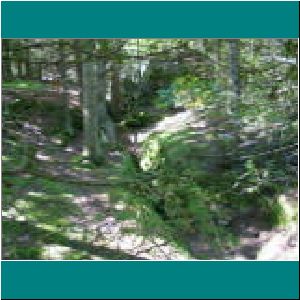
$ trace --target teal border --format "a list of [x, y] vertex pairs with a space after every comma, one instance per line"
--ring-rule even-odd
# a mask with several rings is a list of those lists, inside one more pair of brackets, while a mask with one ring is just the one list
[[211, 2], [179, 1], [144, 2], [138, 1], [105, 1], [101, 2], [81, 1], [72, 2], [62, 1], [2, 1], [2, 38], [132, 38], [136, 37], [143, 38], [298, 38], [299, 34], [298, 28], [299, 22], [299, 3], [294, 1], [215, 1]]
[[248, 261], [240, 262], [210, 261], [157, 262], [119, 261], [114, 262], [110, 261], [97, 262], [87, 261], [55, 261], [51, 262], [45, 261], [34, 262], [30, 261], [2, 261], [2, 295], [3, 299], [85, 299], [230, 299], [298, 299], [299, 293], [299, 262], [252, 262]]

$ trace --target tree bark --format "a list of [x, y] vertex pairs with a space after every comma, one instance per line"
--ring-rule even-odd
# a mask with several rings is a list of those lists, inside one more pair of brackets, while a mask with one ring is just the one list
[[239, 98], [241, 94], [241, 86], [239, 70], [239, 40], [233, 39], [229, 41], [229, 55], [230, 69], [230, 73], [232, 88], [236, 96], [236, 98]]
[[30, 49], [29, 44], [25, 50], [25, 58], [24, 56], [25, 64], [25, 78], [28, 79], [33, 79], [32, 68], [31, 70], [30, 54]]
[[11, 65], [10, 48], [10, 40], [8, 39], [3, 39], [2, 42], [2, 56], [3, 54], [2, 68], [3, 80], [12, 80], [13, 76]]
[[83, 120], [84, 138], [83, 155], [95, 163], [102, 163], [104, 160], [104, 132], [100, 125], [102, 120], [101, 118], [105, 112], [105, 80], [104, 72], [105, 70], [105, 63], [85, 63], [82, 68], [83, 74], [82, 82], [83, 90], [82, 101], [83, 99]]
[[65, 59], [66, 61], [65, 45], [63, 40], [59, 40], [59, 59], [58, 70], [60, 78], [59, 79], [60, 83], [59, 88], [58, 86], [59, 90], [60, 99], [64, 109], [65, 116], [64, 121], [65, 119], [65, 123], [64, 125], [66, 133], [70, 136], [74, 135], [74, 130], [73, 130], [70, 111], [68, 95], [66, 77], [66, 68]]
[[97, 63], [85, 63], [83, 66], [83, 76], [82, 80], [83, 92], [83, 117], [84, 139], [83, 155], [89, 158], [96, 163], [103, 163], [105, 156], [105, 148], [110, 144], [116, 142], [116, 132], [115, 125], [107, 113], [106, 94], [106, 62], [103, 62]]
[[83, 91], [82, 93], [82, 72], [83, 56], [81, 52], [82, 47], [81, 40], [74, 40], [74, 50], [76, 67], [76, 71], [77, 83], [79, 87], [79, 101], [82, 106], [83, 101], [82, 98]]
[[112, 115], [115, 120], [118, 120], [120, 116], [120, 107], [121, 103], [120, 88], [119, 67], [117, 64], [116, 64], [113, 64], [112, 68], [111, 83], [111, 111]]

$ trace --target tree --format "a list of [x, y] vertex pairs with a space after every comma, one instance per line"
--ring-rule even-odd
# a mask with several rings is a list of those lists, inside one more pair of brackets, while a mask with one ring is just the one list
[[11, 43], [9, 39], [3, 39], [2, 42], [2, 72], [3, 80], [7, 80], [8, 81], [12, 79], [13, 77], [13, 75], [11, 65], [12, 60], [11, 59]]
[[101, 163], [104, 161], [105, 153], [105, 147], [107, 144], [115, 142], [115, 130], [114, 125], [107, 113], [106, 100], [106, 75], [107, 73], [105, 61], [97, 63], [85, 63], [83, 66], [83, 117], [84, 139], [83, 155], [89, 158], [95, 163]]
[[32, 71], [30, 57], [31, 59], [31, 51], [30, 46], [28, 42], [28, 40], [26, 40], [26, 45], [24, 51], [24, 56], [25, 72], [24, 77], [27, 79], [32, 79]]
[[68, 91], [66, 77], [66, 71], [67, 71], [65, 62], [66, 60], [65, 41], [63, 40], [59, 40], [58, 44], [59, 58], [58, 67], [60, 86], [60, 90], [59, 90], [61, 102], [64, 108], [65, 114], [65, 129], [66, 133], [71, 137], [74, 133], [72, 126], [71, 116], [70, 111], [68, 95]]
[[112, 64], [111, 73], [111, 101], [110, 106], [112, 115], [116, 121], [120, 116], [121, 103], [120, 86], [120, 80], [119, 75], [120, 77], [119, 70], [120, 66], [116, 63], [114, 63]]
[[230, 73], [233, 90], [236, 96], [236, 98], [239, 98], [241, 94], [241, 86], [239, 70], [239, 40], [235, 39], [231, 39], [230, 41], [229, 39], [229, 51], [230, 69]]

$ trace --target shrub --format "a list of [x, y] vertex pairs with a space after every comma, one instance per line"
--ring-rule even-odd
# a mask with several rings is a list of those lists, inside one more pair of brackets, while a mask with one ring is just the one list
[[166, 90], [166, 88], [158, 90], [156, 100], [158, 107], [162, 108], [185, 107], [203, 107], [208, 100], [212, 98], [214, 94], [213, 89], [213, 85], [212, 81], [198, 78], [193, 76], [184, 76], [182, 77], [177, 77], [171, 84]]

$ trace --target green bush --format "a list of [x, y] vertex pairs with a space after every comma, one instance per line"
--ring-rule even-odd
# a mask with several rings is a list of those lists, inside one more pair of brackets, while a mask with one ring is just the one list
[[128, 128], [140, 128], [145, 127], [154, 122], [158, 119], [158, 116], [155, 115], [148, 112], [140, 111], [131, 111], [133, 112], [128, 112], [123, 118], [121, 125]]
[[261, 217], [272, 226], [283, 223], [285, 219], [283, 210], [279, 203], [274, 200], [284, 190], [284, 186], [278, 184], [272, 180], [278, 177], [278, 170], [281, 162], [276, 162], [275, 156], [260, 161], [255, 157], [240, 161], [216, 155], [231, 151], [236, 141], [216, 136], [204, 135], [201, 143], [196, 141], [190, 142], [191, 132], [187, 131], [172, 133], [159, 133], [153, 134], [144, 142], [140, 159], [140, 169], [130, 161], [129, 157], [126, 162], [127, 176], [133, 179], [132, 183], [125, 188], [135, 197], [143, 200], [151, 210], [156, 212], [172, 230], [173, 234], [180, 238], [192, 233], [199, 233], [210, 242], [218, 246], [230, 245], [236, 242], [233, 232], [233, 221], [238, 218], [243, 218], [243, 213], [255, 209], [258, 218]]
[[189, 75], [189, 76], [178, 77], [172, 82], [168, 88], [158, 89], [156, 102], [158, 107], [162, 108], [185, 107], [203, 107], [209, 99], [213, 98], [214, 92], [214, 86], [211, 80], [200, 79], [197, 77]]
[[28, 80], [16, 80], [12, 81], [4, 82], [2, 84], [2, 88], [10, 89], [18, 89], [39, 90], [44, 88], [48, 86], [47, 85], [38, 81]]

